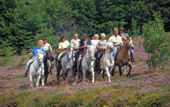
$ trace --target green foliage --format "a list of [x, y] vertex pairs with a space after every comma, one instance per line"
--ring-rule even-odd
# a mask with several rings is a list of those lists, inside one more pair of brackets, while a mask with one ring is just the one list
[[1, 58], [0, 61], [0, 66], [4, 66], [10, 62], [10, 58], [8, 57], [4, 58]]
[[[149, 106], [163, 106], [169, 102], [170, 100], [170, 94], [168, 93], [160, 92], [156, 91], [152, 91], [144, 93], [136, 93], [135, 91], [140, 89], [141, 88], [134, 87], [130, 88], [128, 87], [121, 89], [123, 88], [114, 88], [115, 87], [113, 86], [104, 86], [106, 87], [101, 87], [80, 91], [78, 91], [74, 93], [69, 94], [67, 93], [55, 93], [49, 92], [49, 90], [46, 91], [42, 90], [30, 91], [32, 90], [26, 90], [16, 95], [15, 95], [11, 93], [5, 94], [0, 97], [0, 103], [11, 104], [9, 105], [16, 106], [69, 106], [73, 107], [80, 106], [117, 106], [135, 106], [139, 107], [144, 106], [148, 107]], [[13, 78], [20, 78], [20, 76], [16, 77]], [[113, 88], [109, 88], [112, 87], [114, 87]], [[7, 102], [4, 101], [8, 100], [7, 101]]]
[[150, 57], [149, 62], [151, 62], [152, 66], [155, 67], [160, 66], [158, 67], [166, 65], [168, 62], [169, 55], [170, 49], [169, 51], [170, 47], [169, 45], [170, 39], [170, 37], [166, 36], [164, 29], [163, 22], [161, 19], [160, 15], [155, 13], [154, 15], [155, 17], [155, 21], [153, 21], [143, 25], [143, 37], [145, 38], [144, 43], [145, 52], [150, 53], [151, 55], [151, 59]]
[[169, 1], [165, 0], [145, 0], [141, 1], [131, 0], [1, 0], [0, 3], [0, 39], [0, 55], [11, 56], [15, 54], [22, 54], [23, 49], [27, 50], [24, 52], [26, 53], [30, 52], [37, 44], [37, 40], [44, 38], [42, 37], [47, 37], [49, 42], [53, 48], [58, 48], [54, 40], [58, 42], [61, 35], [65, 35], [69, 41], [71, 39], [73, 34], [77, 32], [80, 36], [85, 31], [88, 35], [104, 33], [107, 35], [107, 38], [112, 35], [114, 27], [124, 27], [129, 35], [136, 36], [140, 34], [142, 25], [146, 23], [154, 20], [153, 13], [160, 11], [161, 13], [161, 17], [164, 21], [164, 27], [167, 32], [170, 28], [170, 17], [169, 19], [170, 12]]
[[22, 67], [26, 64], [23, 62], [27, 60], [27, 57], [23, 56], [22, 55], [18, 64], [18, 66]]
[[138, 105], [139, 107], [143, 106], [148, 107], [152, 106], [152, 107], [156, 106], [156, 107], [165, 105], [167, 103], [170, 101], [170, 95], [166, 95], [162, 94], [161, 95], [159, 94], [152, 94], [152, 95], [147, 97], [144, 99], [142, 99]]
[[137, 23], [137, 21], [133, 18], [132, 17], [131, 24], [131, 35], [134, 37], [138, 36], [140, 33], [140, 25], [138, 28]]

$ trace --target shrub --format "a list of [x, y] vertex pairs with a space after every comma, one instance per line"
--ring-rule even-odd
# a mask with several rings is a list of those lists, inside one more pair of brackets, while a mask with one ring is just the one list
[[25, 65], [24, 61], [28, 58], [26, 57], [22, 56], [19, 63], [18, 62], [18, 66], [23, 67]]
[[8, 57], [6, 58], [2, 58], [0, 61], [0, 66], [4, 66], [8, 63], [10, 62], [10, 58]]
[[167, 37], [164, 30], [163, 21], [161, 19], [160, 15], [156, 13], [155, 14], [155, 21], [149, 22], [143, 25], [143, 27], [142, 31], [143, 31], [144, 43], [145, 52], [152, 55], [151, 56], [149, 60], [148, 59], [148, 64], [150, 64], [154, 67], [158, 67], [165, 66], [168, 62], [169, 55], [170, 49], [169, 51], [170, 47], [169, 45], [170, 39], [168, 36]]

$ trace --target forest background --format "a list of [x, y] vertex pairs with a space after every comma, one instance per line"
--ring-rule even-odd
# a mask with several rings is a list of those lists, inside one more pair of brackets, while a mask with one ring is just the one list
[[113, 34], [113, 27], [124, 27], [126, 31], [129, 35], [134, 37], [143, 34], [142, 28], [144, 24], [147, 24], [153, 21], [159, 16], [160, 22], [163, 27], [162, 31], [166, 32], [170, 30], [170, 0], [140, 0], [142, 1], [134, 0], [0, 0], [0, 56], [9, 56], [18, 55], [29, 52], [37, 45], [37, 41], [43, 37], [47, 37], [49, 42], [53, 48], [57, 48], [57, 44], [61, 35], [65, 35], [69, 41], [72, 37], [73, 33], [78, 33], [79, 36], [85, 31], [89, 36], [97, 33], [98, 34], [104, 33], [107, 34], [107, 38]]

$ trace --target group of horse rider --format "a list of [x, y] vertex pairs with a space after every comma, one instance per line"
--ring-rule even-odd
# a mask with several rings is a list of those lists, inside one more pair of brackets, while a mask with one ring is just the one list
[[[83, 33], [82, 35], [82, 39], [81, 40], [78, 38], [78, 34], [74, 34], [73, 37], [75, 38], [71, 40], [70, 43], [66, 40], [65, 36], [61, 36], [60, 38], [59, 49], [61, 52], [58, 56], [58, 62], [56, 63], [60, 63], [61, 60], [63, 55], [65, 55], [65, 51], [67, 47], [71, 44], [73, 47], [73, 56], [76, 57], [76, 56], [78, 57], [77, 64], [77, 70], [79, 70], [80, 65], [82, 57], [83, 57], [85, 53], [88, 48], [89, 45], [95, 45], [97, 49], [96, 56], [96, 64], [94, 65], [98, 65], [100, 61], [101, 54], [103, 54], [106, 49], [106, 45], [107, 41], [105, 38], [106, 36], [103, 32], [100, 36], [101, 40], [98, 40], [99, 36], [98, 34], [92, 35], [91, 35], [89, 40], [88, 37], [86, 34], [87, 33]], [[25, 74], [24, 76], [27, 76], [29, 66], [34, 60], [37, 55], [39, 49], [40, 50], [44, 52], [44, 56], [45, 55], [47, 54], [45, 53], [50, 51], [52, 54], [52, 49], [50, 44], [48, 43], [47, 42], [47, 38], [43, 38], [43, 40], [39, 40], [38, 42], [38, 46], [33, 49], [31, 53], [28, 53], [33, 56], [27, 63], [26, 65]], [[114, 34], [108, 39], [114, 44], [114, 48], [113, 55], [115, 61], [117, 51], [120, 46], [123, 46], [123, 38], [127, 38], [128, 36], [128, 34], [123, 32], [126, 31], [121, 27], [119, 30], [120, 35], [118, 35], [118, 28], [114, 28]], [[131, 56], [132, 54], [132, 62], [135, 62], [133, 51], [131, 48], [129, 49]], [[52, 64], [54, 59], [51, 54], [52, 59], [51, 57], [52, 60], [50, 60]], [[51, 76], [52, 74], [52, 69], [50, 72]]]

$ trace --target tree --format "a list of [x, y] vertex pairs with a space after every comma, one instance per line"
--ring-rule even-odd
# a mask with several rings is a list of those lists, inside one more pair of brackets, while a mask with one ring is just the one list
[[147, 23], [143, 25], [143, 27], [142, 32], [143, 30], [144, 43], [145, 52], [149, 53], [150, 55], [151, 53], [151, 57], [148, 62], [154, 67], [159, 67], [163, 66], [167, 64], [169, 60], [170, 46], [169, 47], [170, 37], [166, 36], [163, 24], [163, 20], [162, 22], [161, 17], [159, 14], [155, 13], [154, 15], [155, 19], [155, 21], [152, 21]]

